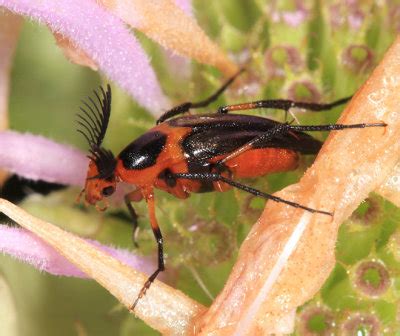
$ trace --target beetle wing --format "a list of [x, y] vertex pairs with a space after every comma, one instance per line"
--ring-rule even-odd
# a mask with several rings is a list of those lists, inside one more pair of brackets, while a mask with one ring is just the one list
[[[227, 115], [211, 114], [213, 115], [191, 116], [183, 117], [174, 119], [169, 122], [170, 126], [187, 127], [192, 128], [192, 132], [188, 134], [182, 142], [183, 151], [192, 158], [200, 161], [204, 161], [217, 156], [230, 153], [244, 145], [256, 137], [261, 135], [276, 127], [279, 123], [269, 119], [260, 117], [244, 115]], [[306, 133], [290, 131], [286, 133], [278, 135], [267, 141], [257, 143], [253, 148], [280, 148], [289, 149], [304, 154], [314, 154], [318, 152], [322, 143]]]

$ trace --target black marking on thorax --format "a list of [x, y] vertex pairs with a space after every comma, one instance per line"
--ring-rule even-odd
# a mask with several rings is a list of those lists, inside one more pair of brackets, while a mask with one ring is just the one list
[[161, 132], [157, 131], [152, 131], [144, 134], [138, 138], [126, 147], [119, 155], [119, 159], [122, 161], [124, 168], [129, 169], [134, 169], [139, 170], [147, 168], [154, 165], [156, 163], [158, 156], [163, 150], [165, 146], [167, 139], [167, 135]]

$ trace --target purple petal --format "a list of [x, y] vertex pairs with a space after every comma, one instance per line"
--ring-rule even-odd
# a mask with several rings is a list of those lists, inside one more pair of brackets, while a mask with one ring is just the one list
[[[40, 270], [55, 275], [85, 278], [89, 277], [64, 257], [60, 255], [57, 251], [33, 234], [21, 228], [13, 228], [0, 224], [0, 252], [8, 254], [17, 259], [27, 263]], [[149, 274], [156, 269], [155, 264], [149, 258], [136, 256], [127, 251], [108, 246], [103, 245], [96, 241], [86, 240], [90, 243], [119, 260], [123, 263], [135, 269]]]
[[83, 152], [72, 147], [54, 142], [41, 136], [27, 134], [23, 134], [12, 131], [0, 132], [0, 167], [24, 177], [34, 180], [40, 180], [70, 185], [82, 186], [85, 182], [88, 160]]
[[139, 103], [155, 114], [159, 114], [169, 106], [169, 102], [162, 92], [157, 79], [147, 57], [135, 38], [124, 25], [122, 21], [92, 0], [81, 1], [77, 0], [42, 0], [38, 1], [26, 0], [0, 0], [0, 6], [3, 6], [16, 13], [28, 16], [37, 21], [45, 23], [55, 32], [59, 33], [68, 38], [93, 59], [104, 73], [132, 95]]
[[[172, 50], [168, 49], [163, 49], [167, 66], [170, 73], [179, 78], [184, 80], [190, 78], [191, 72], [191, 61], [187, 57], [175, 54]], [[193, 18], [192, 5], [190, 0], [174, 0], [175, 4], [189, 16]]]

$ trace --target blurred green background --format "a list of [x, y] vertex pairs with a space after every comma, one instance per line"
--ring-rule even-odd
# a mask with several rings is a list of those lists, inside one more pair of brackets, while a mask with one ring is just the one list
[[[263, 98], [283, 98], [327, 102], [353, 94], [366, 78], [395, 37], [399, 29], [400, 5], [393, 1], [378, 4], [373, 1], [305, 1], [300, 3], [295, 1], [223, 0], [208, 2], [197, 0], [193, 2], [195, 15], [201, 27], [236, 61], [246, 65], [242, 90], [232, 90], [207, 110], [212, 111], [220, 105]], [[372, 195], [341, 228], [337, 248], [338, 263], [330, 278], [317, 296], [298, 311], [295, 335], [399, 335], [399, 285], [400, 255], [399, 210], [376, 195]], [[165, 240], [169, 282], [203, 304], [208, 305], [221, 289], [229, 273], [242, 240], [263, 209], [265, 202], [238, 191], [223, 193], [194, 195], [184, 204], [161, 192], [157, 193], [157, 215]], [[119, 306], [116, 300], [93, 281], [57, 277], [41, 273], [6, 256], [0, 257], [0, 293], [4, 294], [0, 302], [9, 302], [0, 309], [0, 325], [7, 325], [6, 318], [16, 315], [18, 323], [18, 332], [2, 328], [0, 335], [10, 336], [91, 335], [158, 335]], [[102, 78], [91, 70], [69, 63], [55, 45], [53, 37], [45, 27], [28, 20], [24, 24], [13, 66], [10, 105], [10, 129], [43, 135], [62, 143], [71, 144], [86, 150], [85, 143], [76, 131], [75, 116], [81, 99], [103, 82]], [[94, 209], [84, 209], [74, 203], [78, 189], [68, 188], [45, 197], [33, 195], [23, 201], [22, 206], [34, 214], [82, 236], [131, 249], [131, 230], [125, 207], [115, 207], [101, 215]], [[172, 70], [168, 58], [159, 46], [138, 33], [138, 37], [149, 55], [165, 92], [176, 103], [204, 98], [223, 82], [218, 72], [210, 67], [192, 63], [190, 78], [177, 76]], [[154, 125], [154, 118], [114, 85], [113, 112], [104, 145], [115, 152]], [[273, 175], [245, 182], [271, 193], [298, 180], [314, 158], [304, 156], [297, 171]], [[141, 228], [138, 253], [155, 256], [155, 244], [148, 222], [145, 202], [137, 205]], [[295, 115], [302, 124], [334, 122], [342, 111], [338, 108], [327, 113], [302, 113]], [[262, 110], [253, 113], [284, 120], [283, 112]], [[324, 139], [327, 134], [316, 134], [317, 139]]]

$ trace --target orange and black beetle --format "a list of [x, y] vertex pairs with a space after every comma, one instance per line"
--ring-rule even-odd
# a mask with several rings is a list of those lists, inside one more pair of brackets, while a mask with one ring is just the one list
[[330, 104], [320, 104], [297, 102], [286, 100], [267, 100], [227, 106], [219, 108], [218, 113], [199, 115], [177, 116], [193, 108], [204, 107], [216, 99], [233, 81], [236, 76], [227, 81], [214, 95], [198, 103], [184, 103], [168, 111], [157, 121], [157, 125], [132, 142], [116, 157], [112, 153], [101, 146], [107, 128], [111, 110], [111, 90], [108, 84], [106, 91], [100, 87], [100, 93], [94, 92], [97, 102], [89, 97], [89, 102], [84, 102], [78, 122], [80, 126], [79, 132], [83, 134], [90, 146], [90, 160], [84, 192], [87, 203], [94, 205], [115, 192], [117, 182], [123, 181], [135, 185], [137, 189], [125, 196], [125, 201], [131, 215], [135, 233], [137, 229], [137, 216], [131, 202], [145, 199], [148, 206], [150, 222], [158, 247], [158, 268], [147, 280], [133, 305], [134, 307], [160, 272], [164, 270], [163, 240], [155, 214], [154, 188], [162, 189], [181, 199], [189, 197], [190, 193], [197, 193], [215, 191], [224, 191], [232, 187], [238, 188], [254, 195], [280, 202], [315, 213], [331, 215], [329, 212], [313, 209], [260, 191], [233, 180], [235, 178], [255, 178], [266, 174], [296, 169], [299, 154], [317, 154], [322, 144], [304, 131], [314, 131], [341, 130], [348, 128], [379, 127], [386, 126], [382, 123], [346, 125], [334, 124], [330, 125], [302, 126], [291, 125], [261, 117], [237, 114], [225, 114], [232, 111], [259, 108], [273, 108], [287, 111], [293, 107], [304, 108], [315, 111], [327, 110], [346, 102], [349, 97]]

